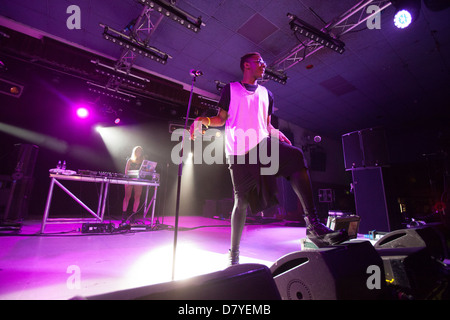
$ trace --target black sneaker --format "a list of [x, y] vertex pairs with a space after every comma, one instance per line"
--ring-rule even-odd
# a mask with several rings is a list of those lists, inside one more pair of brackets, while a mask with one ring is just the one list
[[349, 238], [347, 231], [343, 229], [335, 231], [327, 227], [323, 224], [317, 220], [311, 218], [311, 222], [306, 216], [305, 218], [307, 225], [307, 230], [306, 234], [309, 239], [318, 247], [322, 247], [334, 245], [347, 241]]

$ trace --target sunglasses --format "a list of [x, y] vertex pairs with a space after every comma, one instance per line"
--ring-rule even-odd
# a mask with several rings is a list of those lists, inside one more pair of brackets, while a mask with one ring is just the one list
[[256, 62], [260, 65], [267, 65], [265, 61], [261, 59], [257, 60], [253, 60], [248, 62]]

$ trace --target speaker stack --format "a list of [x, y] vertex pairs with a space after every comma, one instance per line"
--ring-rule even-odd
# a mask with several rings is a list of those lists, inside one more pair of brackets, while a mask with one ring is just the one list
[[368, 233], [373, 230], [384, 232], [392, 231], [401, 227], [401, 217], [399, 207], [393, 197], [393, 193], [390, 189], [393, 184], [389, 180], [389, 158], [386, 137], [383, 128], [370, 128], [342, 135], [342, 141], [344, 157], [345, 169], [352, 172], [352, 182], [354, 194], [356, 213], [361, 219], [359, 229], [361, 233]]
[[25, 144], [16, 144], [14, 147], [13, 158], [14, 162], [13, 164], [14, 168], [11, 168], [11, 186], [9, 189], [9, 194], [2, 220], [7, 222], [14, 221], [20, 222], [24, 220], [28, 213], [30, 199], [34, 183], [34, 170], [37, 158], [39, 147], [35, 145]]

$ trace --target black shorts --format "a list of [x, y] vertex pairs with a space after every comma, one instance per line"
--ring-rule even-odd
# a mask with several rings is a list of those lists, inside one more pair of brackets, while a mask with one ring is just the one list
[[[257, 145], [253, 150], [242, 156], [229, 156], [228, 161], [235, 197], [244, 198], [249, 202], [252, 213], [256, 213], [278, 204], [277, 193], [277, 186], [276, 177], [282, 177], [289, 178], [293, 173], [306, 167], [306, 165], [302, 150], [298, 148], [271, 138], [266, 138]], [[278, 156], [273, 149], [272, 143], [278, 143]], [[277, 161], [275, 166], [279, 169], [274, 172], [274, 161]], [[269, 172], [273, 174], [263, 174]]]

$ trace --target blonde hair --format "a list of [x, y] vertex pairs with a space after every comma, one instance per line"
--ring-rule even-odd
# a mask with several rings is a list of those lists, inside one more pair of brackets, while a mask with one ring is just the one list
[[137, 156], [136, 154], [137, 150], [141, 149], [141, 154], [140, 158], [143, 158], [143, 148], [141, 146], [137, 146], [133, 148], [132, 153], [130, 159], [131, 161], [135, 162], [137, 160]]

